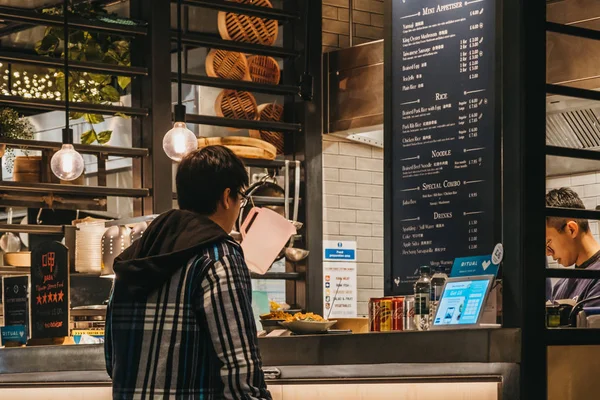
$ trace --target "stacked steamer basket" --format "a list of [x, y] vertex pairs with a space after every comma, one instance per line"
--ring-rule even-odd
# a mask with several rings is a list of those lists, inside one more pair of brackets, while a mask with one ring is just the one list
[[[225, 12], [221, 11], [218, 15], [218, 28], [222, 39], [270, 46], [274, 44], [278, 35], [278, 22], [274, 20], [265, 19], [258, 17], [238, 14], [230, 12]], [[265, 7], [272, 8], [272, 3], [268, 0], [232, 0], [238, 3], [249, 4]]]
[[[281, 70], [276, 60], [271, 57], [261, 56], [247, 56], [243, 53], [219, 50], [212, 50], [208, 54], [206, 62], [206, 72], [208, 76], [226, 79], [250, 81], [265, 84], [278, 85], [281, 77]], [[278, 21], [229, 12], [220, 11], [218, 15], [218, 29], [222, 39], [270, 46], [274, 44], [278, 36]], [[273, 121], [280, 121], [283, 113], [282, 107], [274, 104], [266, 104], [259, 107], [254, 96], [249, 91], [223, 90], [215, 100], [215, 112], [217, 116], [234, 119]], [[239, 156], [246, 158], [254, 158], [273, 159], [279, 153], [283, 153], [283, 136], [277, 132], [267, 132], [251, 130], [249, 134], [253, 140], [243, 137], [229, 137], [227, 143], [218, 143], [228, 146]], [[230, 0], [240, 3], [272, 8], [270, 0]], [[206, 146], [209, 142], [216, 145], [214, 138], [199, 138], [199, 146]]]
[[205, 62], [207, 75], [211, 77], [217, 77], [225, 79], [251, 81], [249, 70], [248, 61], [246, 57], [243, 53], [221, 50], [211, 50], [208, 54]]
[[[269, 143], [275, 147], [278, 154], [284, 154], [284, 137], [282, 133], [278, 132], [262, 130], [259, 131], [253, 130], [250, 133], [250, 137], [259, 138]], [[262, 121], [272, 121], [279, 122], [282, 120], [283, 112], [283, 107], [275, 103], [269, 103], [267, 104], [261, 104], [258, 108], [258, 119]]]
[[250, 92], [231, 90], [223, 90], [216, 99], [215, 106], [216, 115], [223, 117], [237, 119], [256, 120], [258, 116], [258, 108], [254, 97]]

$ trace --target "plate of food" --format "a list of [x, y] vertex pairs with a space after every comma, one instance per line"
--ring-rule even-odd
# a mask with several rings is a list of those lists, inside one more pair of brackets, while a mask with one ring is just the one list
[[260, 315], [260, 321], [265, 332], [269, 333], [277, 329], [283, 329], [279, 322], [283, 322], [292, 317], [291, 315], [283, 311], [272, 311], [267, 314]]
[[279, 324], [296, 334], [312, 334], [325, 332], [338, 322], [334, 320], [332, 321], [326, 320], [318, 314], [310, 313], [302, 314], [304, 313], [297, 313], [293, 315], [288, 314], [289, 316], [283, 321], [279, 322]]

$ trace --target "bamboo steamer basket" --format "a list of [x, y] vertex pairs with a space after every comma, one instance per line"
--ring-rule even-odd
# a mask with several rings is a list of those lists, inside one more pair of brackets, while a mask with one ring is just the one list
[[233, 151], [238, 157], [250, 159], [262, 159], [271, 160], [275, 158], [276, 154], [276, 148], [272, 145], [262, 140], [253, 138], [232, 136], [230, 137], [206, 137], [198, 139], [199, 148], [207, 147], [208, 146], [221, 145], [226, 147]]
[[17, 182], [30, 183], [39, 183], [41, 180], [41, 170], [42, 156], [18, 156], [20, 157], [15, 157], [13, 171], [13, 181]]
[[[249, 135], [254, 138], [259, 138], [274, 146], [277, 150], [277, 154], [284, 154], [284, 137], [283, 133], [279, 132], [260, 130], [261, 131], [251, 130]], [[260, 121], [281, 122], [283, 115], [283, 107], [275, 103], [268, 103], [266, 104], [261, 104], [258, 108], [258, 118]]]
[[210, 77], [216, 77], [226, 79], [250, 81], [251, 79], [249, 71], [248, 61], [246, 57], [243, 53], [221, 50], [211, 50], [207, 55], [205, 63], [206, 74]]
[[6, 265], [17, 267], [31, 267], [31, 252], [26, 251], [22, 252], [4, 253], [4, 261]]
[[254, 96], [249, 92], [230, 90], [223, 90], [217, 97], [215, 104], [215, 111], [217, 116], [221, 117], [237, 119], [254, 120], [258, 119], [258, 107]]
[[252, 56], [248, 58], [249, 74], [253, 82], [276, 85], [279, 84], [281, 73], [279, 65], [274, 58], [266, 56]]
[[[277, 20], [265, 19], [258, 17], [220, 11], [218, 14], [218, 29], [220, 34], [223, 39], [228, 40], [266, 45], [270, 46], [274, 44], [278, 35], [278, 24]], [[239, 3], [272, 8], [272, 3], [268, 0], [232, 0]]]

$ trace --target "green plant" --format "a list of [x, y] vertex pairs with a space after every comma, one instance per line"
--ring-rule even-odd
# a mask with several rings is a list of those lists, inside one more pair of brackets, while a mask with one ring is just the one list
[[[20, 116], [18, 112], [10, 108], [0, 109], [0, 137], [8, 139], [19, 139], [32, 140], [34, 137], [34, 129], [31, 123], [24, 117]], [[3, 157], [4, 164], [8, 171], [12, 173], [15, 157], [14, 148], [8, 146]]]
[[[123, 66], [131, 66], [129, 42], [113, 35], [73, 29], [69, 34], [69, 60], [104, 63]], [[104, 74], [98, 74], [69, 70], [69, 101], [78, 102], [86, 102], [96, 104], [111, 104], [120, 101], [120, 93], [117, 87], [123, 92], [130, 86], [131, 78], [122, 76], [116, 77]], [[113, 131], [108, 130], [97, 132], [94, 125], [104, 122], [103, 115], [72, 112], [69, 118], [74, 119], [82, 118], [91, 125], [91, 129], [81, 134], [81, 141], [84, 145], [96, 142], [104, 144], [110, 140]], [[57, 52], [64, 39], [64, 30], [60, 27], [48, 27], [42, 40], [36, 43], [35, 49], [38, 54], [52, 56], [57, 56]], [[96, 19], [100, 17], [112, 17], [113, 15], [106, 12], [99, 3], [81, 2], [70, 5], [70, 12], [86, 19]], [[64, 71], [54, 71], [55, 86], [64, 98]], [[62, 7], [43, 9], [43, 13], [54, 15], [63, 15]], [[64, 50], [59, 56], [64, 59]], [[122, 113], [118, 115], [124, 117]]]

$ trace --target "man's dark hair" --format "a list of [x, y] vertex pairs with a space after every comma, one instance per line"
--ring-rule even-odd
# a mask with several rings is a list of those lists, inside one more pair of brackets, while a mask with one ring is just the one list
[[249, 185], [248, 175], [243, 163], [231, 150], [222, 146], [208, 146], [191, 153], [184, 158], [179, 165], [176, 177], [176, 185], [179, 208], [205, 215], [210, 215], [216, 212], [219, 199], [228, 187], [231, 191], [231, 197], [234, 198]]
[[[563, 187], [565, 188], [556, 189], [549, 191], [546, 195], [546, 206], [549, 207], [569, 208], [576, 209], [585, 209], [585, 205], [579, 197], [576, 192], [569, 188]], [[555, 217], [547, 217], [546, 222], [548, 226], [553, 227], [559, 231], [563, 229], [569, 221], [575, 221], [580, 227], [583, 232], [589, 232], [589, 224], [588, 220], [582, 219]]]

